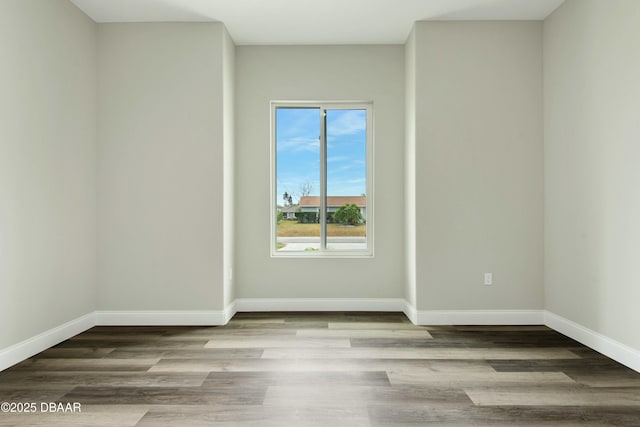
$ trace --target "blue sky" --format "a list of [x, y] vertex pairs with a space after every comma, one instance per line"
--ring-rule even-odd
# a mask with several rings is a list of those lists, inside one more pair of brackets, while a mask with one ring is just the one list
[[[312, 185], [311, 195], [320, 195], [320, 110], [316, 108], [277, 108], [276, 116], [277, 204], [283, 204], [282, 196], [286, 192], [292, 195], [295, 203], [300, 195], [300, 189], [306, 182]], [[356, 196], [366, 193], [366, 110], [327, 110], [327, 195], [332, 196]]]

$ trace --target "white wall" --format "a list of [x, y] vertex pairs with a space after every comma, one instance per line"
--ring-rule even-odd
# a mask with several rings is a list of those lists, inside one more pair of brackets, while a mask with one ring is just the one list
[[96, 25], [66, 0], [37, 1], [31, 0], [1, 0], [0, 5], [0, 191], [0, 350], [91, 312], [95, 309], [96, 283], [95, 191], [96, 171]]
[[413, 28], [405, 44], [405, 117], [404, 178], [404, 191], [405, 203], [404, 207], [405, 235], [405, 299], [411, 307], [416, 308], [417, 301], [416, 268], [416, 160], [415, 156], [416, 150], [416, 45], [415, 31]]
[[[640, 335], [631, 325], [640, 324], [640, 270], [635, 255], [640, 252], [638, 182], [640, 87], [640, 56], [635, 42], [640, 39], [640, 3], [634, 0], [568, 0], [543, 23], [531, 22], [418, 22], [404, 46], [236, 47], [221, 23], [95, 24], [66, 0], [1, 0], [0, 9], [0, 319], [0, 350], [96, 310], [221, 310], [236, 297], [405, 298], [419, 310], [510, 309], [545, 309], [636, 350], [640, 347]], [[272, 259], [269, 255], [269, 100], [373, 100], [375, 111], [376, 257], [368, 259]], [[482, 273], [494, 272], [494, 286], [482, 286]]]
[[[236, 51], [236, 141], [235, 234], [236, 238], [235, 283], [237, 296], [243, 298], [301, 298], [305, 297], [350, 298], [402, 298], [404, 294], [403, 158], [404, 132], [404, 48], [400, 46], [323, 46], [251, 47], [239, 46]], [[291, 259], [270, 257], [270, 100], [370, 100], [374, 102], [375, 126], [375, 257], [362, 259]]]
[[544, 23], [545, 131], [545, 304], [549, 311], [638, 350], [640, 346], [640, 311], [637, 306], [640, 299], [640, 221], [640, 199], [638, 195], [640, 180], [640, 122], [637, 117], [640, 110], [640, 51], [637, 44], [640, 39], [640, 3], [634, 0], [618, 1], [567, 0]]
[[223, 201], [223, 232], [224, 258], [223, 262], [224, 302], [225, 307], [232, 303], [235, 297], [232, 277], [234, 261], [234, 212], [235, 158], [235, 114], [235, 45], [227, 31], [223, 28], [223, 112], [223, 175], [224, 185], [223, 190], [224, 194]]
[[[418, 310], [513, 309], [543, 309], [543, 178], [542, 93], [542, 24], [538, 22], [417, 22], [414, 28], [415, 34], [415, 151], [416, 173], [416, 276]], [[484, 272], [494, 273], [494, 283], [491, 287], [482, 285]]]
[[224, 302], [224, 225], [223, 221], [224, 185], [224, 103], [223, 70], [224, 28], [221, 23], [153, 23], [149, 24], [101, 24], [98, 31], [99, 73], [98, 256], [99, 288], [98, 309], [106, 310], [221, 310]]

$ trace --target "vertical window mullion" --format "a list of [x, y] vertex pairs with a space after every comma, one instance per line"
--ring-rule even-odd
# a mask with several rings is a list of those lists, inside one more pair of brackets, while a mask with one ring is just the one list
[[321, 117], [320, 124], [321, 122], [320, 137], [320, 208], [319, 216], [320, 228], [320, 247], [321, 251], [326, 251], [327, 247], [326, 213], [327, 195], [327, 173], [326, 156], [327, 152], [326, 135], [326, 109], [321, 107], [320, 111]]

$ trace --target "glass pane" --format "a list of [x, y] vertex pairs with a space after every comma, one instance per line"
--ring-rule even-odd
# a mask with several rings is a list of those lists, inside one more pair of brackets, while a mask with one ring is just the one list
[[276, 251], [318, 251], [320, 247], [319, 202], [320, 184], [320, 108], [276, 108], [276, 190], [277, 228]]
[[327, 248], [333, 250], [347, 251], [352, 250], [367, 250], [366, 237], [367, 201], [366, 192], [366, 138], [367, 111], [362, 109], [340, 109], [338, 110], [327, 110], [326, 123], [327, 149], [327, 204], [326, 208], [327, 224]]

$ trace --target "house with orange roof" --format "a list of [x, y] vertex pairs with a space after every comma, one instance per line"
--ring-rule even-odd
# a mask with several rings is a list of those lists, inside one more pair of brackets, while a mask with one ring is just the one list
[[[366, 196], [327, 196], [327, 214], [333, 214], [341, 207], [348, 204], [355, 204], [360, 210], [361, 215], [366, 219]], [[301, 196], [298, 205], [301, 212], [311, 212], [320, 213], [320, 196]]]

